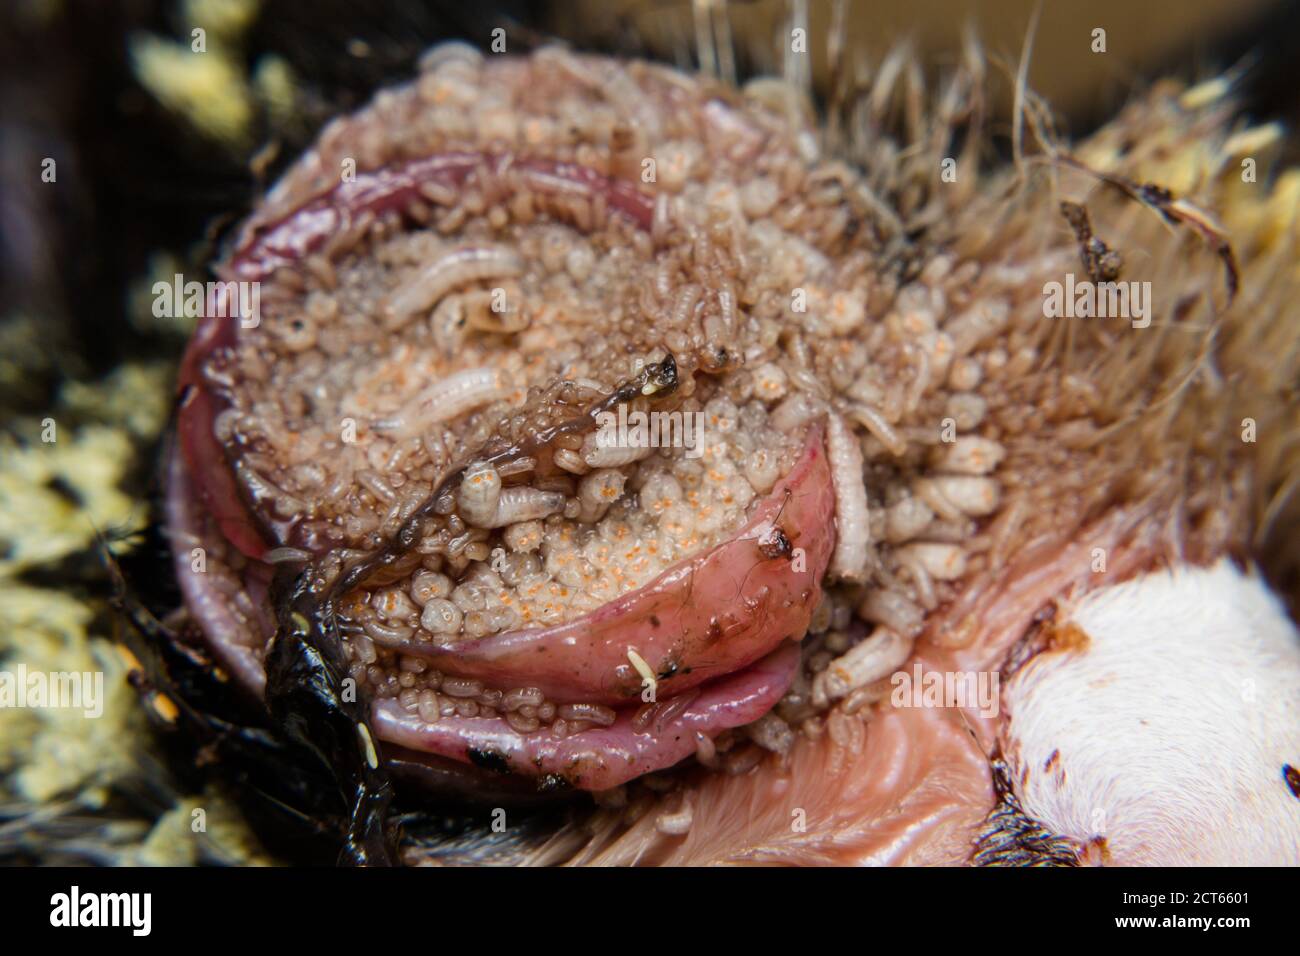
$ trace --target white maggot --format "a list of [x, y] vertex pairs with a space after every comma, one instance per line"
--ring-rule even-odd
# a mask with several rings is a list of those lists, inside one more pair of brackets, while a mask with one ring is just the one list
[[522, 273], [523, 267], [518, 255], [510, 249], [493, 246], [470, 246], [453, 250], [438, 258], [397, 289], [390, 297], [384, 315], [385, 326], [391, 330], [399, 328], [416, 315], [427, 312], [452, 290], [472, 282], [493, 279], [516, 277]]
[[466, 522], [477, 527], [493, 527], [492, 522], [496, 515], [501, 496], [502, 484], [500, 476], [496, 469], [490, 465], [482, 462], [475, 462], [467, 468], [458, 492], [459, 513]]
[[398, 441], [421, 433], [433, 425], [450, 420], [481, 406], [508, 396], [513, 391], [499, 368], [481, 367], [461, 371], [431, 384], [392, 417], [376, 422], [374, 428]]
[[913, 640], [885, 627], [878, 627], [870, 636], [854, 646], [830, 664], [826, 672], [824, 688], [829, 699], [834, 700], [843, 697], [855, 689], [884, 678], [903, 665], [911, 654]]
[[831, 413], [828, 417], [827, 451], [832, 477], [836, 507], [837, 539], [830, 566], [831, 572], [843, 578], [854, 580], [859, 579], [865, 574], [870, 543], [870, 528], [868, 502], [863, 473], [863, 458], [857, 438], [840, 416]]
[[496, 468], [484, 462], [476, 462], [467, 467], [457, 494], [458, 512], [467, 524], [481, 528], [494, 529], [537, 520], [559, 511], [564, 507], [565, 497], [561, 492], [546, 491], [526, 486], [503, 488], [500, 475]]

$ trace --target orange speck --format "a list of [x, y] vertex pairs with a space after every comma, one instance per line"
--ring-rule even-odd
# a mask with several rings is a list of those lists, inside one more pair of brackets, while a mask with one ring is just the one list
[[155, 692], [151, 700], [151, 704], [154, 711], [168, 723], [174, 723], [177, 719], [179, 715], [179, 711], [175, 703], [167, 696], [159, 692]]

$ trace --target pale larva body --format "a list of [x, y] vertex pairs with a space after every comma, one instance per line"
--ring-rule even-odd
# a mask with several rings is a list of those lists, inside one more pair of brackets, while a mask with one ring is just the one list
[[417, 435], [434, 425], [454, 419], [474, 409], [506, 397], [511, 394], [512, 389], [499, 369], [483, 367], [464, 370], [442, 379], [428, 387], [398, 413], [375, 423], [374, 428], [399, 440]]
[[503, 488], [501, 478], [496, 468], [486, 463], [476, 462], [467, 468], [457, 495], [460, 516], [469, 524], [481, 528], [495, 529], [543, 518], [560, 511], [564, 507], [565, 497], [560, 492], [546, 491], [526, 486]]
[[390, 328], [398, 328], [415, 316], [431, 309], [446, 295], [453, 290], [473, 282], [516, 277], [522, 273], [522, 264], [517, 254], [511, 250], [493, 246], [474, 246], [456, 249], [440, 257], [392, 294], [385, 312], [385, 323]]
[[847, 579], [859, 579], [865, 574], [870, 543], [870, 530], [868, 500], [863, 474], [863, 458], [857, 437], [838, 415], [832, 414], [828, 416], [827, 452], [832, 474], [836, 506], [837, 539], [830, 566], [833, 573]]

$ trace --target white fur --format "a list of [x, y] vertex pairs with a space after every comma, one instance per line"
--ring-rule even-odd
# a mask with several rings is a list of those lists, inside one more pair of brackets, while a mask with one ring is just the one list
[[[1084, 651], [1044, 651], [1025, 665], [1003, 689], [1009, 718], [1004, 749], [1012, 765], [1014, 783], [1026, 811], [1054, 832], [1086, 844], [1104, 836], [1106, 853], [1097, 856], [1116, 864], [1300, 865], [1300, 803], [1283, 780], [1282, 765], [1300, 766], [1300, 638], [1282, 607], [1259, 578], [1245, 575], [1226, 560], [1209, 569], [1182, 568], [1154, 573], [1090, 594], [1056, 621], [1076, 623], [1090, 638]], [[1055, 750], [1060, 756], [1051, 770], [1043, 769]]]

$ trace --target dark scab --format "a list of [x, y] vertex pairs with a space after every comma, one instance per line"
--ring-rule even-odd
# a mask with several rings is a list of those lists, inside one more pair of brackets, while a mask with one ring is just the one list
[[466, 750], [470, 762], [483, 769], [503, 774], [510, 774], [509, 764], [505, 756], [498, 751], [490, 749], [481, 749], [470, 747]]
[[661, 621], [657, 615], [652, 614], [649, 619], [651, 626], [657, 628], [661, 626]]
[[660, 681], [665, 681], [671, 678], [677, 674], [679, 669], [678, 663], [674, 661], [668, 664], [656, 678]]
[[758, 543], [758, 550], [765, 559], [770, 560], [781, 558], [788, 558], [794, 548], [784, 530], [778, 526], [774, 526], [760, 536]]
[[1300, 800], [1300, 770], [1293, 766], [1285, 763], [1282, 768], [1282, 772], [1283, 778], [1293, 796]]

